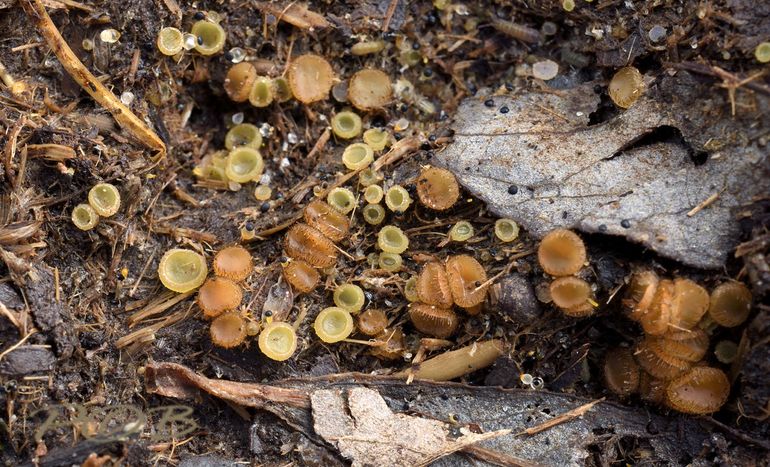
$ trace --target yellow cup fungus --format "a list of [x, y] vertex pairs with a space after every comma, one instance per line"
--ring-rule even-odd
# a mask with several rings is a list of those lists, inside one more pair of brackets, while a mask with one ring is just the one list
[[290, 358], [296, 350], [297, 344], [297, 337], [295, 331], [292, 326], [284, 322], [272, 322], [264, 327], [259, 336], [258, 345], [262, 353], [269, 358], [276, 361], [284, 361]]
[[232, 348], [237, 346], [242, 343], [246, 336], [246, 324], [243, 318], [237, 312], [223, 313], [213, 320], [210, 325], [210, 334], [212, 342], [219, 347], [228, 348]]
[[251, 273], [253, 266], [253, 260], [251, 254], [244, 247], [235, 245], [227, 247], [220, 250], [215, 256], [213, 262], [214, 273], [218, 276], [224, 277], [236, 281], [242, 281]]
[[188, 292], [197, 288], [206, 280], [208, 270], [205, 258], [201, 255], [191, 250], [185, 249], [175, 248], [166, 252], [161, 259], [158, 268], [158, 275], [163, 285], [170, 290], [180, 293]]
[[368, 166], [373, 162], [374, 158], [373, 150], [366, 143], [353, 143], [345, 148], [342, 155], [342, 161], [346, 168], [350, 170], [357, 170]]
[[253, 85], [257, 77], [257, 71], [253, 65], [249, 62], [242, 62], [232, 66], [228, 71], [225, 78], [223, 86], [229, 98], [235, 102], [243, 102], [247, 101]]
[[226, 39], [226, 34], [224, 30], [219, 24], [205, 20], [194, 23], [191, 29], [191, 33], [196, 37], [196, 43], [195, 48], [201, 55], [208, 56], [215, 54], [221, 51], [224, 47]]
[[327, 198], [327, 203], [332, 207], [345, 215], [354, 209], [356, 203], [355, 195], [347, 188], [338, 187], [329, 191]]
[[378, 185], [369, 185], [364, 191], [364, 198], [366, 202], [372, 204], [376, 204], [380, 202], [384, 197], [384, 193], [382, 187]]
[[382, 174], [369, 167], [362, 170], [359, 174], [359, 182], [362, 186], [367, 187], [373, 184], [376, 184], [383, 180]]
[[366, 205], [362, 209], [362, 215], [366, 223], [373, 225], [378, 225], [384, 221], [386, 213], [384, 208], [379, 204], [373, 204], [371, 203]]
[[164, 27], [159, 31], [156, 42], [158, 49], [163, 55], [170, 56], [175, 55], [183, 50], [184, 36], [180, 30], [174, 27]]
[[365, 295], [362, 289], [356, 285], [347, 283], [341, 285], [336, 288], [333, 294], [333, 300], [336, 306], [345, 310], [351, 313], [357, 313], [362, 309], [365, 302]]
[[417, 276], [411, 276], [406, 282], [404, 286], [404, 297], [410, 302], [415, 302], [420, 300], [417, 290], [417, 283], [418, 279]]
[[231, 150], [226, 159], [225, 172], [227, 178], [235, 182], [241, 183], [245, 183], [259, 179], [263, 173], [264, 167], [264, 162], [260, 152], [256, 149], [245, 146], [240, 146]]
[[349, 337], [354, 328], [354, 322], [351, 314], [347, 311], [339, 307], [328, 307], [321, 311], [315, 320], [314, 327], [316, 333], [323, 342], [330, 343], [335, 343], [343, 340]]
[[287, 79], [283, 77], [278, 77], [273, 79], [273, 84], [274, 96], [275, 100], [279, 103], [283, 103], [289, 101], [293, 96]]
[[459, 221], [453, 225], [449, 232], [449, 238], [453, 241], [462, 242], [467, 240], [474, 236], [474, 228], [469, 222], [465, 221]]
[[378, 234], [377, 243], [382, 252], [399, 254], [403, 253], [409, 247], [409, 240], [408, 238], [401, 229], [393, 225], [388, 225], [382, 228], [381, 228]]
[[252, 148], [258, 150], [262, 145], [262, 136], [258, 127], [252, 124], [242, 123], [232, 127], [227, 133], [224, 141], [225, 147], [229, 150], [242, 146]]
[[348, 97], [350, 101], [357, 109], [365, 111], [383, 107], [389, 103], [392, 97], [392, 86], [391, 81], [388, 75], [382, 71], [373, 69], [364, 69], [357, 72], [351, 77], [348, 89]]
[[205, 317], [210, 319], [218, 316], [225, 312], [235, 310], [240, 304], [242, 300], [242, 290], [240, 286], [232, 280], [221, 277], [214, 277], [207, 280], [198, 290], [197, 302]]
[[83, 203], [78, 205], [73, 208], [71, 216], [73, 224], [79, 229], [85, 231], [93, 229], [97, 224], [99, 220], [99, 216], [93, 208], [88, 204]]
[[385, 42], [381, 40], [375, 40], [373, 41], [365, 41], [359, 42], [353, 45], [350, 50], [352, 55], [359, 56], [373, 54], [377, 53], [381, 51], [385, 48]]
[[378, 264], [380, 268], [388, 272], [396, 272], [400, 271], [403, 263], [403, 258], [399, 254], [383, 252], [378, 257]]
[[376, 128], [372, 128], [367, 130], [363, 134], [363, 139], [366, 144], [374, 151], [381, 151], [388, 145], [390, 137], [388, 132], [384, 130]]
[[406, 189], [399, 185], [394, 185], [387, 190], [385, 197], [385, 204], [391, 211], [399, 213], [405, 212], [412, 203], [412, 199]]
[[269, 106], [273, 102], [274, 98], [273, 81], [269, 78], [262, 76], [255, 79], [250, 90], [248, 99], [251, 105], [255, 107], [261, 108]]
[[760, 42], [755, 49], [755, 58], [761, 63], [766, 63], [770, 62], [770, 42]]
[[519, 227], [517, 223], [513, 220], [503, 218], [505, 219], [499, 219], [495, 222], [494, 231], [496, 237], [501, 241], [505, 243], [514, 241], [518, 238], [519, 232]]
[[120, 193], [114, 185], [107, 183], [100, 183], [91, 188], [88, 195], [88, 202], [95, 212], [102, 217], [110, 217], [117, 213], [120, 207], [121, 203]]
[[255, 199], [259, 201], [266, 201], [270, 199], [272, 195], [272, 190], [269, 186], [260, 184], [255, 187], [254, 194]]
[[619, 107], [626, 109], [632, 106], [639, 98], [643, 94], [645, 86], [643, 78], [639, 70], [631, 66], [621, 68], [616, 72], [609, 84], [608, 93], [612, 101]]
[[350, 139], [360, 136], [362, 129], [362, 120], [356, 113], [349, 111], [341, 111], [333, 116], [331, 122], [331, 127], [334, 134], [336, 136], [343, 139]]
[[328, 61], [318, 55], [310, 54], [306, 54], [293, 59], [288, 71], [288, 83], [293, 95], [301, 102], [307, 104], [326, 99], [333, 84], [334, 77], [334, 73], [331, 66]]

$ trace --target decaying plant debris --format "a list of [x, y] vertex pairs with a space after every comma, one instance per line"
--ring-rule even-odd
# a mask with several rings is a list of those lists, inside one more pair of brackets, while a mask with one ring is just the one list
[[[465, 2], [382, 0], [327, 2], [250, 1], [238, 2], [0, 0], [0, 407], [0, 457], [6, 465], [235, 465], [243, 463], [313, 465], [465, 465], [764, 464], [770, 448], [767, 317], [770, 274], [768, 127], [770, 72], [754, 55], [758, 44], [770, 39], [770, 5], [752, 1], [616, 2], [541, 2]], [[631, 396], [619, 399], [602, 385], [602, 360], [609, 348], [633, 346], [643, 331], [623, 315], [621, 303], [630, 275], [643, 267], [666, 277], [687, 277], [709, 289], [730, 279], [749, 285], [755, 300], [748, 322], [735, 328], [707, 327], [712, 341], [704, 361], [725, 371], [733, 386], [727, 404], [711, 416], [689, 417]], [[361, 203], [351, 212], [351, 235], [336, 244], [338, 261], [309, 294], [295, 294], [282, 278], [283, 236], [310, 200], [343, 186], [362, 196], [357, 180], [362, 169], [350, 171], [340, 162], [346, 143], [329, 129], [332, 116], [350, 108], [345, 84], [365, 67], [384, 72], [394, 84], [392, 101], [382, 108], [358, 111], [366, 128], [384, 128], [394, 139], [372, 165], [384, 175], [384, 189], [399, 183], [417, 200], [415, 179], [428, 164], [450, 168], [462, 184], [460, 202], [440, 213], [415, 203], [405, 214], [386, 217], [410, 238], [401, 273], [391, 273], [370, 264], [367, 255], [376, 251], [377, 231], [360, 220]], [[164, 252], [181, 246], [207, 258], [235, 242], [248, 247], [256, 267], [243, 283], [242, 315], [251, 325], [285, 320], [299, 336], [296, 355], [284, 362], [271, 361], [260, 352], [254, 335], [232, 350], [215, 347], [192, 292], [177, 294], [163, 288], [156, 272]], [[463, 316], [455, 333], [444, 340], [425, 337], [409, 321], [405, 287], [427, 262], [463, 254], [475, 257], [485, 268], [490, 292], [483, 313]], [[308, 105], [292, 100], [261, 108], [229, 100], [223, 85], [228, 69], [242, 58], [269, 79], [283, 76], [302, 54], [317, 54], [330, 62], [336, 79], [329, 97]], [[549, 302], [549, 280], [535, 258], [539, 238], [556, 227], [574, 228], [587, 245], [587, 260], [579, 275], [592, 287], [591, 318], [567, 318]], [[239, 121], [257, 125], [262, 136], [268, 200], [255, 198], [254, 185], [195, 177], [197, 167], [223, 147], [226, 130]], [[366, 305], [386, 313], [390, 333], [380, 340], [356, 333], [346, 342], [323, 344], [313, 332], [313, 321], [341, 283], [355, 283], [366, 292]], [[190, 50], [169, 58], [156, 49], [157, 32], [168, 25], [187, 32], [195, 21], [217, 19], [228, 35], [223, 52], [207, 57]], [[123, 201], [119, 212], [85, 232], [72, 226], [71, 212], [98, 182], [115, 184]], [[620, 67], [637, 68], [645, 91], [626, 109], [614, 105], [607, 90], [610, 80]], [[179, 435], [158, 425], [165, 406], [188, 404], [197, 428]], [[493, 226], [500, 215], [521, 223], [519, 236], [508, 244], [496, 239]], [[105, 421], [98, 415], [121, 405], [151, 416], [142, 424], [117, 415]], [[67, 406], [61, 425], [36, 437], [53, 407]], [[475, 229], [470, 239], [453, 242], [447, 232], [460, 221]], [[713, 354], [718, 342], [736, 350], [727, 364]], [[457, 383], [425, 381], [424, 377], [461, 380]]]

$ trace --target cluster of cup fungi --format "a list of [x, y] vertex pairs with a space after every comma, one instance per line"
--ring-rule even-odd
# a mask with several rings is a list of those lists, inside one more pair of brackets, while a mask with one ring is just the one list
[[710, 343], [709, 335], [716, 326], [733, 327], [740, 325], [747, 319], [751, 306], [752, 296], [746, 285], [733, 281], [720, 284], [710, 294], [700, 285], [687, 278], [661, 279], [654, 271], [644, 270], [633, 275], [624, 303], [629, 317], [641, 325], [645, 336], [632, 348], [619, 348], [608, 351], [604, 364], [604, 379], [608, 389], [621, 396], [628, 396], [637, 392], [643, 400], [667, 406], [681, 412], [693, 414], [705, 414], [718, 411], [728, 399], [731, 385], [727, 376], [721, 369], [709, 366], [705, 359]]
[[[709, 367], [703, 361], [709, 346], [709, 325], [738, 326], [748, 317], [751, 295], [746, 287], [734, 281], [720, 285], [709, 295], [701, 286], [685, 278], [661, 279], [651, 270], [634, 274], [625, 302], [630, 318], [640, 323], [645, 334], [634, 350], [622, 348], [608, 352], [603, 368], [607, 388], [624, 397], [639, 392], [642, 398], [691, 414], [713, 413], [725, 403], [730, 389], [729, 379], [720, 369]], [[230, 246], [218, 252], [213, 261], [214, 276], [209, 279], [205, 258], [192, 250], [172, 249], [163, 256], [158, 271], [164, 286], [178, 293], [198, 289], [198, 303], [205, 318], [210, 320], [211, 342], [227, 349], [241, 344], [247, 336], [259, 335], [259, 348], [268, 357], [281, 362], [291, 357], [297, 349], [296, 326], [269, 318], [262, 324], [247, 319], [240, 307], [243, 295], [241, 283], [253, 269], [251, 254], [241, 246]], [[227, 73], [223, 87], [232, 102], [247, 102], [259, 108], [294, 98], [307, 105], [340, 94], [362, 113], [385, 106], [392, 99], [394, 87], [386, 73], [373, 69], [360, 69], [348, 81], [338, 82], [327, 59], [311, 53], [292, 58], [285, 76], [261, 76], [257, 65], [239, 58]], [[462, 308], [468, 315], [480, 314], [490, 284], [485, 269], [474, 257], [465, 254], [427, 261], [418, 275], [407, 281], [403, 295], [410, 302], [408, 314], [415, 329], [439, 342], [456, 332], [460, 319], [452, 307]], [[326, 193], [326, 201], [316, 197], [303, 208], [302, 222], [295, 223], [284, 236], [283, 277], [297, 294], [310, 293], [320, 284], [321, 274], [336, 264], [339, 244], [347, 237], [355, 218], [348, 216], [358, 204], [356, 194], [346, 187], [336, 187]], [[377, 127], [364, 130], [361, 117], [349, 108], [336, 113], [330, 120], [330, 129], [338, 139], [349, 140], [363, 136], [363, 142], [353, 142], [343, 150], [341, 162], [348, 170], [360, 172], [358, 179], [365, 204], [360, 211], [365, 224], [379, 226], [388, 217], [383, 204], [393, 213], [403, 214], [413, 202], [408, 190], [397, 184], [384, 189], [382, 174], [370, 167], [377, 153], [390, 145], [390, 133]], [[344, 282], [333, 291], [334, 306], [322, 309], [313, 324], [316, 335], [327, 344], [344, 341], [356, 330], [380, 343], [371, 352], [381, 358], [398, 358], [406, 346], [401, 328], [389, 328], [389, 318], [381, 308], [366, 308], [366, 295], [359, 285]], [[553, 278], [548, 287], [553, 304], [570, 317], [589, 317], [597, 307], [590, 284], [578, 275], [588, 260], [583, 240], [571, 230], [557, 229], [544, 236], [538, 248], [538, 260], [544, 272]], [[194, 172], [200, 179], [239, 184], [260, 180], [263, 172], [262, 133], [255, 125], [240, 122], [226, 133], [225, 150], [207, 156]], [[156, 42], [163, 55], [175, 56], [193, 48], [202, 55], [212, 55], [222, 51], [227, 36], [212, 12], [198, 18], [187, 35], [175, 28], [162, 28]], [[421, 203], [433, 211], [444, 211], [455, 205], [461, 192], [453, 173], [437, 167], [424, 167], [414, 184]], [[73, 222], [84, 231], [94, 227], [100, 217], [114, 215], [121, 201], [114, 186], [100, 183], [89, 195], [89, 204], [80, 204], [72, 211]], [[377, 243], [380, 252], [368, 255], [369, 263], [387, 272], [399, 272], [410, 240], [398, 226], [387, 225], [378, 230]], [[645, 91], [644, 78], [637, 69], [629, 65], [615, 72], [607, 92], [618, 108], [630, 108]], [[498, 240], [509, 243], [518, 237], [518, 225], [510, 219], [498, 219], [493, 230]], [[460, 220], [449, 230], [449, 240], [461, 242], [475, 236], [472, 224]], [[376, 53], [384, 46], [383, 41], [361, 42], [350, 49], [355, 56]], [[254, 195], [259, 200], [270, 199], [270, 187], [258, 185]]]
[[80, 204], [74, 207], [71, 213], [71, 218], [73, 223], [78, 229], [86, 231], [95, 228], [102, 217], [110, 217], [116, 214], [120, 208], [121, 204], [121, 198], [118, 189], [113, 185], [109, 183], [99, 183], [90, 189], [88, 195], [88, 202]]

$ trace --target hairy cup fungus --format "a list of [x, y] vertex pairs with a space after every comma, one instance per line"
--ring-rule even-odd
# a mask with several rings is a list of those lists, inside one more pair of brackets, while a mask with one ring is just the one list
[[362, 309], [365, 302], [365, 295], [362, 289], [356, 285], [348, 283], [340, 285], [336, 288], [333, 294], [333, 300], [336, 306], [350, 313], [357, 313]]
[[660, 352], [658, 346], [652, 344], [652, 339], [648, 336], [639, 343], [634, 354], [637, 363], [648, 373], [657, 379], [666, 380], [670, 380], [680, 375], [692, 366], [692, 362], [676, 357], [664, 352]]
[[253, 266], [253, 262], [251, 254], [243, 246], [231, 246], [221, 249], [215, 256], [213, 262], [213, 267], [215, 275], [227, 278], [236, 281], [242, 281], [251, 273]]
[[381, 151], [388, 145], [389, 141], [389, 135], [387, 131], [380, 129], [376, 128], [372, 128], [363, 132], [363, 139], [366, 144], [370, 146], [373, 151]]
[[388, 225], [382, 228], [381, 228], [378, 234], [377, 243], [379, 247], [383, 252], [390, 253], [400, 254], [407, 250], [410, 241], [401, 229], [393, 225]]
[[259, 336], [258, 345], [262, 353], [269, 358], [276, 361], [284, 361], [291, 357], [296, 350], [297, 344], [297, 336], [292, 326], [284, 322], [272, 322], [264, 327]]
[[260, 184], [255, 187], [254, 194], [255, 199], [259, 201], [266, 201], [270, 199], [272, 195], [272, 190], [269, 186]]
[[254, 125], [246, 123], [242, 123], [232, 127], [226, 134], [224, 142], [226, 149], [231, 150], [239, 146], [243, 146], [259, 150], [258, 149], [262, 146], [262, 136], [258, 127]]
[[91, 188], [88, 194], [88, 202], [95, 212], [102, 217], [110, 217], [117, 213], [120, 207], [121, 203], [120, 193], [114, 185], [107, 183], [99, 183]]
[[249, 92], [249, 101], [252, 106], [259, 108], [267, 107], [272, 103], [274, 99], [273, 80], [267, 77], [261, 76], [255, 79]]
[[392, 87], [390, 79], [388, 75], [382, 71], [373, 69], [364, 69], [357, 72], [351, 77], [348, 89], [348, 98], [353, 105], [360, 110], [365, 111], [383, 107], [389, 103], [392, 97]]
[[345, 148], [342, 155], [342, 161], [346, 168], [350, 170], [357, 170], [369, 166], [374, 160], [373, 150], [366, 143], [353, 143]]
[[603, 369], [603, 374], [606, 387], [614, 393], [620, 396], [627, 396], [637, 391], [640, 381], [640, 368], [634, 359], [630, 349], [624, 348], [617, 348], [607, 352], [604, 362]]
[[321, 268], [325, 268], [333, 266], [336, 262], [337, 258], [337, 251], [332, 241], [325, 236], [319, 230], [302, 223], [297, 223], [288, 231], [284, 239], [284, 249], [287, 255], [292, 258], [302, 260], [314, 267]]
[[336, 187], [329, 191], [327, 198], [327, 203], [332, 207], [343, 214], [346, 214], [352, 211], [356, 205], [356, 198], [352, 191], [346, 188]]
[[257, 77], [257, 69], [249, 62], [242, 62], [232, 66], [227, 73], [223, 85], [225, 92], [232, 101], [237, 102], [244, 102], [248, 100], [250, 92]]
[[456, 330], [459, 323], [459, 319], [454, 311], [448, 308], [442, 308], [422, 303], [417, 302], [409, 304], [409, 317], [416, 329], [421, 332], [439, 338], [445, 338], [450, 336]]
[[164, 27], [159, 31], [156, 42], [158, 49], [163, 55], [170, 56], [175, 55], [183, 50], [184, 37], [182, 32], [178, 29], [174, 27]]
[[679, 331], [670, 331], [661, 336], [651, 336], [649, 339], [649, 346], [659, 355], [666, 355], [691, 362], [697, 362], [705, 356], [709, 346], [709, 339], [707, 334], [702, 329], [696, 328], [695, 329]]
[[224, 30], [219, 24], [209, 21], [203, 20], [194, 23], [191, 29], [191, 33], [196, 37], [197, 41], [195, 48], [201, 55], [208, 56], [218, 53], [223, 49], [226, 39], [226, 34]]
[[666, 389], [666, 402], [669, 407], [681, 412], [698, 415], [712, 413], [717, 411], [726, 403], [730, 390], [730, 383], [723, 371], [716, 368], [697, 366], [669, 383]]
[[629, 313], [629, 318], [639, 321], [651, 304], [658, 286], [659, 278], [655, 272], [650, 270], [643, 270], [635, 273], [632, 277], [625, 297], [622, 303]]
[[756, 59], [761, 63], [766, 63], [770, 62], [770, 42], [761, 42], [756, 46], [754, 55]]
[[641, 374], [639, 388], [639, 394], [642, 400], [655, 404], [661, 404], [664, 402], [667, 382], [663, 380], [655, 378], [642, 370]]
[[381, 186], [377, 185], [369, 185], [364, 191], [364, 198], [367, 203], [373, 204], [377, 204], [382, 200], [384, 196], [384, 192]]
[[514, 221], [510, 219], [498, 219], [495, 223], [494, 230], [495, 236], [501, 241], [505, 243], [511, 242], [517, 239], [519, 234], [519, 228], [518, 224]]
[[378, 260], [378, 264], [380, 268], [388, 272], [397, 272], [401, 270], [403, 262], [401, 255], [393, 253], [384, 252], [379, 255]]
[[412, 203], [412, 199], [406, 189], [399, 185], [395, 185], [388, 189], [385, 195], [385, 204], [391, 211], [399, 213], [405, 212]]
[[306, 54], [293, 59], [288, 71], [288, 82], [293, 95], [301, 102], [307, 104], [326, 99], [333, 84], [334, 74], [331, 66], [328, 61], [318, 55], [310, 54]]
[[639, 321], [643, 328], [645, 333], [651, 335], [661, 335], [666, 333], [669, 329], [669, 324], [671, 319], [674, 291], [674, 283], [670, 280], [661, 280], [659, 283], [650, 305], [647, 309], [641, 316]]
[[362, 210], [362, 214], [365, 221], [366, 222], [371, 225], [378, 225], [384, 221], [385, 217], [385, 210], [381, 205], [377, 204], [367, 204]]
[[320, 275], [317, 270], [304, 261], [296, 259], [292, 259], [283, 269], [283, 275], [285, 279], [294, 289], [297, 293], [307, 293], [313, 290], [318, 284], [320, 279]]
[[442, 308], [450, 308], [453, 302], [452, 291], [449, 284], [449, 278], [443, 264], [436, 262], [429, 262], [423, 268], [416, 280], [416, 292], [420, 302]]
[[716, 287], [712, 292], [710, 298], [710, 302], [708, 311], [711, 318], [720, 325], [727, 327], [734, 327], [743, 323], [748, 317], [751, 307], [752, 295], [748, 288], [742, 283], [733, 281], [723, 283]]
[[210, 334], [212, 342], [219, 347], [228, 348], [232, 348], [237, 346], [242, 343], [246, 336], [246, 324], [243, 318], [237, 312], [223, 313], [213, 320], [210, 325]]
[[385, 41], [379, 40], [375, 40], [373, 41], [365, 41], [359, 42], [353, 45], [350, 50], [352, 55], [360, 56], [365, 55], [377, 53], [383, 50], [386, 44]]
[[616, 72], [609, 84], [608, 93], [612, 101], [619, 107], [626, 109], [630, 107], [637, 101], [644, 91], [645, 86], [643, 78], [639, 70], [632, 66], [628, 66], [622, 68]]
[[454, 174], [448, 170], [436, 167], [430, 167], [422, 170], [416, 184], [418, 198], [423, 205], [429, 208], [440, 211], [448, 209], [454, 205], [459, 198], [459, 185]]
[[317, 229], [333, 242], [338, 242], [345, 238], [349, 232], [350, 224], [348, 218], [338, 210], [321, 200], [315, 199], [308, 204], [304, 210], [303, 216], [305, 221], [308, 225]]
[[158, 275], [163, 285], [170, 290], [180, 293], [188, 292], [197, 288], [205, 281], [208, 271], [206, 261], [203, 256], [191, 250], [185, 249], [175, 248], [166, 252], [161, 259], [158, 268]]
[[226, 176], [231, 180], [238, 183], [245, 183], [259, 179], [264, 169], [264, 163], [260, 152], [256, 149], [245, 146], [241, 146], [235, 148], [229, 152], [226, 160], [225, 171]]
[[565, 314], [572, 316], [584, 316], [588, 307], [588, 314], [592, 311], [589, 301], [591, 298], [592, 293], [590, 284], [584, 280], [573, 276], [567, 276], [555, 279], [550, 285], [550, 291], [552, 300], [555, 305], [562, 309]]
[[411, 276], [406, 282], [404, 286], [404, 297], [410, 302], [415, 302], [420, 300], [417, 290], [417, 286], [418, 278], [417, 276]]
[[344, 139], [349, 139], [357, 137], [361, 134], [362, 128], [362, 120], [356, 113], [349, 111], [343, 111], [333, 115], [331, 122], [331, 127], [334, 134], [338, 137]]
[[449, 238], [453, 241], [461, 242], [465, 241], [469, 239], [474, 235], [474, 231], [473, 227], [469, 222], [465, 221], [460, 221], [453, 225], [449, 232]]
[[542, 240], [538, 248], [538, 259], [539, 263], [545, 272], [553, 276], [565, 276], [572, 275], [578, 272], [586, 261], [587, 256], [585, 246], [581, 238], [572, 231], [564, 229], [557, 229], [547, 234]]
[[374, 339], [380, 344], [373, 348], [370, 353], [377, 358], [388, 360], [392, 360], [401, 358], [406, 348], [405, 338], [403, 332], [400, 328], [392, 329], [386, 329]]
[[83, 203], [78, 205], [73, 208], [71, 216], [73, 224], [79, 229], [85, 231], [93, 229], [97, 224], [99, 220], [99, 217], [95, 210], [88, 204]]
[[273, 81], [274, 99], [279, 103], [283, 103], [289, 101], [293, 96], [292, 92], [287, 79], [283, 77], [275, 77]]
[[473, 257], [466, 255], [457, 255], [447, 259], [445, 267], [447, 273], [448, 281], [454, 302], [459, 306], [465, 308], [471, 308], [481, 303], [485, 300], [489, 284], [486, 284], [487, 278], [486, 272], [481, 264]]
[[738, 346], [734, 341], [724, 340], [717, 343], [714, 350], [714, 354], [718, 361], [725, 364], [730, 364], [734, 362], [738, 355], [739, 351]]
[[689, 279], [679, 278], [674, 280], [674, 291], [670, 321], [671, 328], [683, 330], [690, 329], [696, 326], [709, 307], [709, 294], [704, 288]]
[[235, 310], [240, 304], [242, 300], [242, 290], [240, 286], [232, 280], [221, 277], [214, 277], [209, 279], [198, 289], [197, 302], [203, 313], [204, 317], [211, 319], [216, 317], [225, 312]]
[[360, 314], [357, 319], [358, 327], [359, 331], [368, 336], [375, 336], [383, 332], [386, 327], [387, 327], [388, 321], [386, 314], [381, 310], [377, 309], [367, 309]]
[[349, 337], [354, 328], [353, 318], [349, 312], [339, 307], [328, 307], [321, 311], [315, 320], [314, 327], [316, 333], [323, 342], [330, 343], [335, 343], [343, 340]]

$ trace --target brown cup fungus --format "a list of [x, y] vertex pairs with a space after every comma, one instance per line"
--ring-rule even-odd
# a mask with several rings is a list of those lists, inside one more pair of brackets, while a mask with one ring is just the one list
[[437, 262], [430, 262], [425, 265], [417, 278], [416, 285], [416, 290], [419, 301], [429, 305], [433, 305], [442, 308], [448, 308], [452, 306], [453, 302], [452, 293], [449, 284], [449, 278], [443, 265]]
[[638, 322], [651, 304], [659, 283], [659, 277], [655, 272], [648, 270], [638, 272], [633, 275], [626, 293], [626, 297], [623, 300], [623, 304], [629, 313], [629, 317]]
[[456, 313], [450, 309], [446, 308], [441, 308], [419, 302], [409, 304], [409, 317], [416, 329], [421, 332], [439, 338], [445, 338], [450, 336], [457, 328], [459, 321]]
[[686, 330], [691, 329], [696, 326], [706, 312], [709, 306], [709, 294], [704, 288], [689, 279], [678, 278], [674, 280], [674, 291], [670, 325], [673, 329]]
[[550, 293], [554, 304], [563, 310], [565, 314], [572, 316], [584, 316], [591, 313], [592, 307], [589, 301], [592, 295], [591, 286], [585, 280], [572, 276], [556, 278], [550, 285]]
[[228, 71], [225, 78], [223, 86], [225, 91], [230, 99], [235, 102], [244, 102], [248, 100], [250, 92], [257, 77], [257, 71], [251, 63], [247, 62], [241, 62], [231, 67]]
[[752, 296], [750, 291], [744, 284], [737, 282], [726, 282], [716, 287], [712, 292], [710, 298], [710, 303], [708, 311], [711, 318], [717, 323], [726, 327], [734, 327], [743, 323], [748, 317], [751, 307]]
[[466, 255], [457, 255], [447, 259], [445, 266], [449, 284], [455, 304], [464, 308], [471, 308], [481, 303], [485, 300], [489, 284], [486, 284], [487, 278], [486, 272], [483, 267], [477, 260], [470, 256]]
[[208, 270], [205, 258], [201, 255], [191, 250], [175, 248], [166, 252], [159, 262], [158, 273], [159, 278], [165, 287], [175, 292], [180, 293], [188, 292], [197, 288], [206, 280]]
[[612, 101], [619, 107], [626, 109], [632, 106], [639, 98], [643, 94], [645, 86], [643, 78], [639, 70], [630, 66], [622, 68], [616, 72], [609, 84], [608, 93]]
[[538, 259], [539, 263], [545, 272], [553, 276], [567, 276], [575, 274], [580, 270], [586, 261], [587, 257], [585, 245], [580, 237], [572, 231], [564, 229], [557, 229], [547, 234], [542, 240], [538, 248]]
[[328, 61], [318, 55], [310, 54], [306, 54], [293, 59], [289, 68], [288, 76], [288, 80], [292, 93], [296, 99], [303, 103], [307, 104], [326, 99], [333, 84], [334, 74], [331, 66]]
[[339, 242], [347, 236], [349, 230], [350, 224], [347, 217], [324, 201], [316, 199], [310, 202], [304, 210], [304, 220], [310, 226], [315, 228], [328, 238], [334, 242]]
[[214, 258], [213, 263], [214, 273], [218, 276], [225, 277], [235, 281], [242, 281], [251, 273], [253, 266], [252, 256], [246, 249], [240, 246], [230, 246], [219, 251]]
[[292, 259], [283, 269], [283, 275], [285, 279], [293, 288], [297, 293], [307, 293], [313, 290], [318, 284], [320, 279], [320, 275], [317, 270], [304, 261], [296, 259]]
[[337, 258], [337, 251], [332, 241], [325, 236], [319, 230], [302, 223], [297, 223], [287, 233], [284, 239], [284, 250], [289, 257], [302, 260], [314, 267], [321, 268], [325, 268], [333, 266], [336, 262]]
[[714, 368], [699, 366], [693, 368], [689, 371], [668, 384], [666, 391], [666, 402], [668, 406], [681, 412], [698, 415], [712, 413], [717, 411], [726, 403], [730, 390], [730, 383], [723, 371]]
[[692, 366], [692, 362], [682, 359], [660, 351], [660, 347], [653, 344], [652, 338], [648, 336], [641, 341], [638, 345], [634, 355], [637, 362], [644, 370], [655, 378], [667, 381], [677, 377]]
[[423, 205], [429, 208], [440, 211], [448, 209], [454, 205], [459, 198], [459, 185], [454, 174], [447, 170], [435, 167], [430, 167], [422, 170], [416, 184], [418, 198]]
[[398, 328], [394, 329], [386, 329], [374, 339], [379, 344], [373, 348], [370, 353], [377, 358], [388, 360], [392, 360], [401, 358], [406, 348], [405, 338], [402, 330]]
[[360, 332], [368, 336], [375, 336], [383, 332], [386, 327], [387, 327], [388, 321], [386, 314], [381, 310], [377, 309], [367, 309], [360, 314], [357, 319], [358, 329]]
[[667, 382], [656, 378], [643, 371], [640, 378], [639, 391], [640, 398], [643, 400], [653, 404], [661, 404], [665, 401], [665, 397]]
[[705, 356], [709, 346], [709, 339], [707, 334], [699, 328], [690, 330], [678, 331], [670, 331], [662, 336], [650, 337], [649, 344], [656, 354], [665, 354], [673, 357], [691, 362], [697, 362]]
[[232, 348], [242, 343], [246, 335], [246, 323], [238, 313], [232, 312], [223, 314], [219, 316], [211, 322], [210, 329], [210, 334], [212, 342], [219, 347], [228, 348]]
[[240, 304], [242, 300], [242, 289], [238, 284], [231, 280], [221, 277], [214, 277], [209, 279], [202, 285], [198, 291], [197, 302], [206, 318], [214, 318], [225, 312], [235, 310]]
[[390, 79], [388, 75], [382, 71], [373, 69], [364, 69], [357, 72], [351, 77], [348, 89], [348, 98], [355, 107], [361, 110], [365, 111], [383, 107], [389, 103], [392, 97], [392, 87]]
[[630, 349], [624, 348], [619, 348], [608, 351], [604, 361], [603, 370], [604, 381], [608, 389], [619, 396], [627, 396], [637, 391], [639, 387], [640, 379], [640, 368], [634, 359]]
[[670, 280], [661, 280], [659, 283], [650, 305], [641, 316], [639, 321], [643, 328], [645, 333], [649, 335], [661, 335], [666, 333], [669, 329], [669, 324], [671, 319], [674, 293], [674, 283]]

